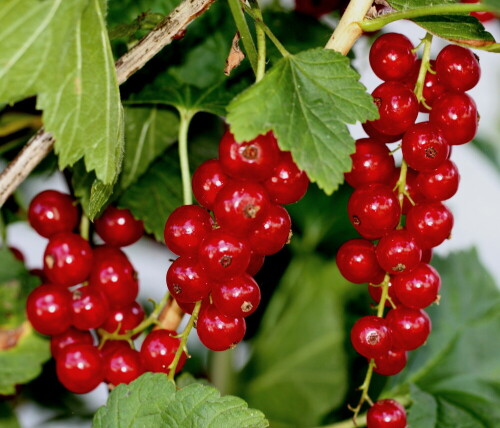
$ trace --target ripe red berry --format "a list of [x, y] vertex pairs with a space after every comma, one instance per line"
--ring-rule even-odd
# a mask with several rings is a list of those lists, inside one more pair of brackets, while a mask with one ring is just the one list
[[453, 216], [446, 206], [439, 202], [432, 202], [415, 205], [408, 213], [406, 220], [406, 226], [408, 230], [415, 238], [422, 249], [427, 249], [435, 247], [439, 245], [446, 239], [450, 237], [451, 232], [453, 225]]
[[59, 285], [72, 286], [86, 281], [89, 275], [92, 265], [92, 250], [88, 242], [79, 235], [72, 233], [62, 232], [51, 237], [47, 245], [44, 255], [44, 272], [50, 282]]
[[197, 321], [197, 331], [200, 341], [208, 348], [214, 351], [223, 351], [230, 348], [234, 348], [244, 337], [246, 330], [246, 326], [245, 319], [241, 317], [232, 317], [223, 315], [213, 304], [207, 304], [203, 303]]
[[80, 330], [88, 330], [97, 328], [103, 324], [109, 315], [110, 310], [108, 301], [105, 294], [97, 288], [94, 287], [84, 286], [73, 292], [71, 307], [71, 324]]
[[386, 33], [377, 38], [371, 47], [369, 55], [370, 65], [376, 75], [381, 79], [385, 81], [392, 80], [403, 80], [411, 71], [416, 61], [416, 53], [413, 51], [414, 47], [410, 40], [404, 35], [396, 33]]
[[249, 264], [246, 270], [246, 271], [250, 276], [254, 276], [259, 272], [263, 265], [265, 260], [265, 256], [252, 252], [251, 255]]
[[479, 81], [481, 72], [478, 60], [472, 51], [463, 47], [455, 45], [448, 45], [441, 50], [436, 59], [436, 70], [437, 76], [441, 84], [445, 86], [450, 90], [462, 92], [472, 89]]
[[420, 262], [422, 253], [421, 249], [417, 243], [416, 239], [406, 230], [402, 229], [389, 232], [381, 238], [376, 247], [376, 254], [379, 265], [387, 272], [394, 275], [398, 275], [410, 271]]
[[44, 284], [34, 289], [29, 295], [27, 299], [26, 308], [27, 317], [35, 330], [42, 334], [49, 335], [56, 335], [61, 334], [67, 330], [71, 324], [71, 293], [65, 288], [60, 286], [49, 284]]
[[448, 159], [442, 164], [434, 170], [426, 172], [422, 172], [417, 175], [416, 183], [419, 193], [423, 195], [428, 201], [444, 201], [454, 196], [458, 189], [460, 179], [460, 175], [457, 167], [454, 162]]
[[214, 205], [216, 196], [219, 191], [230, 179], [224, 172], [218, 159], [212, 159], [204, 162], [197, 168], [193, 174], [192, 181], [192, 188], [194, 196], [199, 203], [206, 208], [212, 210]]
[[131, 349], [131, 347], [129, 343], [125, 340], [106, 340], [103, 346], [101, 347], [100, 352], [102, 359], [104, 360], [110, 356], [114, 353], [119, 350], [124, 350]]
[[[496, 18], [495, 14], [491, 12], [471, 12], [470, 15], [475, 17], [480, 21], [483, 23], [490, 21], [497, 19]], [[461, 3], [478, 3], [481, 1], [479, 0], [461, 0]]]
[[107, 244], [118, 247], [123, 247], [133, 244], [141, 238], [144, 232], [143, 222], [140, 220], [136, 220], [128, 209], [119, 209], [109, 205], [100, 217], [94, 221], [95, 229], [99, 235]]
[[232, 278], [223, 282], [219, 282], [214, 284], [211, 295], [213, 303], [222, 315], [232, 317], [245, 317], [251, 315], [257, 308], [260, 302], [261, 295], [259, 287], [256, 281], [248, 274], [242, 274], [244, 275]]
[[60, 352], [63, 349], [67, 346], [75, 343], [79, 343], [84, 344], [93, 345], [93, 338], [90, 332], [78, 330], [70, 326], [66, 331], [57, 335], [52, 336], [50, 342], [51, 354], [56, 360]]
[[394, 400], [387, 399], [377, 401], [368, 411], [367, 416], [367, 428], [406, 428], [407, 424], [406, 413], [404, 407]]
[[403, 370], [406, 365], [407, 361], [407, 351], [395, 351], [389, 350], [388, 353], [379, 357], [375, 358], [375, 365], [374, 372], [380, 375], [387, 376], [391, 376], [395, 375]]
[[407, 308], [403, 306], [399, 306], [398, 308], [390, 310], [386, 317], [388, 325], [392, 332], [392, 350], [403, 350], [408, 351], [413, 350], [421, 346], [426, 342], [431, 330], [431, 322], [429, 317], [422, 309], [417, 309]]
[[59, 380], [65, 388], [74, 393], [81, 394], [89, 392], [96, 388], [104, 379], [104, 376], [101, 357], [97, 348], [92, 345], [77, 343], [69, 345], [60, 351], [58, 359], [56, 361], [56, 372]]
[[54, 190], [48, 190], [40, 193], [34, 197], [30, 204], [28, 211], [28, 219], [30, 224], [35, 230], [39, 234], [44, 237], [48, 238], [60, 232], [72, 232], [78, 223], [79, 215], [77, 207], [74, 205], [74, 201], [71, 196]]
[[200, 264], [194, 259], [181, 256], [172, 263], [167, 271], [166, 282], [171, 295], [179, 302], [188, 303], [194, 303], [207, 297], [211, 290], [212, 284], [208, 280]]
[[[150, 332], [146, 337], [141, 347], [140, 354], [141, 361], [145, 371], [169, 373], [170, 371], [169, 367], [173, 361], [180, 344], [180, 338], [171, 337], [176, 335], [176, 331], [158, 329]], [[184, 365], [187, 357], [183, 351], [176, 369], [176, 374], [180, 371]]]
[[113, 385], [117, 385], [122, 383], [127, 384], [139, 377], [143, 372], [142, 364], [139, 352], [128, 347], [117, 350], [103, 358], [103, 364], [104, 380]]
[[171, 213], [166, 222], [164, 230], [164, 237], [167, 247], [174, 253], [178, 255], [188, 255], [193, 256], [196, 252], [199, 245], [208, 232], [212, 230], [213, 225], [213, 221], [209, 213], [204, 208], [194, 205], [185, 205], [177, 208]]
[[274, 167], [273, 172], [269, 178], [263, 183], [269, 195], [271, 201], [277, 204], [285, 205], [297, 202], [306, 194], [309, 184], [309, 180], [305, 172], [300, 170], [293, 160], [290, 152], [282, 152], [281, 158]]
[[280, 205], [271, 204], [263, 218], [248, 234], [248, 242], [253, 252], [258, 254], [267, 255], [271, 255], [276, 253], [281, 250], [288, 241], [291, 233], [291, 219], [286, 209]]
[[385, 134], [379, 131], [373, 126], [372, 122], [369, 121], [362, 124], [363, 129], [369, 137], [375, 140], [380, 143], [388, 144], [391, 143], [396, 142], [402, 139], [403, 134], [391, 135]]
[[357, 352], [363, 356], [370, 359], [384, 355], [391, 349], [392, 343], [392, 337], [391, 332], [385, 319], [375, 316], [369, 315], [371, 316], [364, 316], [356, 321], [351, 330], [350, 336], [352, 345]]
[[375, 252], [375, 247], [373, 243], [364, 239], [354, 239], [346, 242], [339, 248], [336, 259], [336, 262], [340, 272], [348, 281], [359, 284], [368, 282], [369, 283], [379, 284], [384, 279], [385, 273], [378, 264]]
[[393, 283], [394, 291], [400, 302], [407, 307], [417, 309], [423, 309], [436, 301], [441, 284], [441, 280], [437, 271], [431, 266], [424, 263], [420, 263], [411, 271], [397, 276], [393, 278]]
[[140, 304], [134, 301], [131, 305], [117, 309], [111, 310], [111, 311], [105, 323], [100, 327], [111, 333], [119, 332], [119, 334], [123, 334], [130, 330], [132, 330], [140, 324], [144, 320], [145, 316], [144, 310]]

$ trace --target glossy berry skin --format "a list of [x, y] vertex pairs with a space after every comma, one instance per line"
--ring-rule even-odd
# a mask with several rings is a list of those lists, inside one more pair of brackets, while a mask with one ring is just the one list
[[178, 255], [187, 255], [191, 256], [195, 255], [199, 245], [208, 232], [212, 230], [213, 225], [213, 221], [207, 210], [199, 206], [193, 205], [184, 205], [177, 208], [171, 213], [166, 222], [164, 230], [164, 237], [167, 247], [174, 253]]
[[32, 290], [27, 299], [26, 308], [27, 317], [35, 330], [42, 334], [49, 335], [56, 335], [61, 334], [67, 330], [71, 324], [71, 293], [65, 288], [60, 286], [49, 284], [44, 284]]
[[225, 173], [237, 179], [261, 181], [267, 179], [272, 173], [274, 167], [280, 157], [280, 152], [277, 142], [272, 133], [268, 133], [265, 135], [260, 135], [253, 140], [240, 143], [236, 142], [233, 135], [230, 131], [226, 131], [219, 144], [219, 160]]
[[385, 81], [392, 80], [403, 80], [411, 71], [416, 61], [416, 53], [412, 51], [414, 47], [410, 40], [404, 35], [396, 33], [386, 33], [377, 38], [371, 47], [369, 55], [370, 65], [376, 75], [381, 79]]
[[375, 252], [375, 247], [373, 243], [364, 239], [353, 239], [346, 242], [339, 248], [336, 259], [336, 262], [340, 272], [348, 281], [358, 284], [369, 282], [368, 283], [380, 284], [384, 278], [385, 273], [378, 264]]
[[357, 231], [364, 237], [371, 240], [379, 238], [389, 231], [395, 228], [398, 224], [401, 213], [401, 209], [397, 198], [390, 187], [380, 184], [373, 184], [356, 189], [351, 196], [348, 203], [348, 214], [351, 222]]
[[441, 284], [441, 280], [437, 271], [431, 266], [425, 263], [420, 263], [410, 272], [399, 275], [393, 278], [393, 283], [394, 291], [400, 302], [406, 307], [416, 309], [423, 309], [436, 301]]
[[397, 374], [402, 371], [405, 367], [407, 362], [407, 351], [395, 351], [389, 350], [388, 353], [382, 356], [375, 358], [375, 363], [374, 372], [380, 375], [387, 376], [392, 376]]
[[222, 229], [216, 229], [209, 233], [200, 246], [198, 260], [208, 277], [218, 280], [240, 275], [246, 271], [250, 261], [251, 251], [247, 242], [239, 239]]
[[214, 212], [217, 223], [222, 227], [227, 229], [237, 236], [243, 236], [261, 220], [265, 214], [270, 204], [269, 198], [263, 186], [256, 182], [250, 181], [231, 181], [219, 192], [216, 198], [214, 208]]
[[428, 122], [421, 122], [411, 126], [404, 135], [402, 141], [402, 153], [404, 158], [410, 167], [417, 171], [431, 171], [438, 167], [449, 158], [450, 151], [450, 147], [439, 128]]
[[394, 81], [390, 81], [381, 84], [373, 91], [372, 95], [379, 112], [380, 118], [370, 123], [378, 130], [384, 134], [395, 135], [404, 133], [415, 121], [417, 117], [419, 108], [417, 99], [413, 91], [408, 88], [402, 83]]
[[253, 252], [262, 255], [271, 255], [276, 253], [282, 249], [289, 240], [291, 233], [291, 219], [286, 209], [280, 205], [271, 204], [261, 221], [248, 233], [248, 242]]
[[355, 147], [355, 153], [351, 155], [352, 163], [351, 171], [344, 174], [346, 182], [353, 187], [356, 188], [369, 184], [376, 183], [389, 184], [393, 179], [396, 172], [394, 157], [390, 154], [390, 150], [383, 144], [373, 139], [365, 138], [356, 141]]
[[192, 187], [193, 193], [197, 201], [203, 206], [208, 209], [213, 210], [215, 199], [219, 191], [230, 179], [223, 170], [220, 161], [217, 159], [211, 159], [202, 163], [195, 171], [192, 178]]
[[390, 399], [378, 400], [368, 411], [367, 416], [367, 428], [407, 428], [407, 422], [406, 413], [404, 407], [394, 400]]
[[478, 123], [478, 117], [476, 105], [474, 101], [469, 95], [459, 92], [446, 92], [436, 100], [429, 116], [429, 121], [440, 129], [449, 145], [459, 145], [464, 144], [472, 140], [476, 134]]
[[[368, 291], [370, 295], [374, 302], [379, 303], [382, 295], [382, 286], [375, 286], [370, 284], [368, 287]], [[388, 295], [394, 304], [394, 305], [399, 307], [400, 303], [396, 296], [394, 292], [394, 287], [392, 286], [392, 282], [389, 282], [388, 287]], [[385, 307], [392, 307], [391, 302], [387, 299], [385, 303]]]
[[264, 264], [265, 260], [265, 256], [252, 252], [251, 255], [249, 264], [246, 270], [246, 274], [247, 273], [251, 276], [255, 276], [260, 270]]
[[436, 58], [436, 73], [440, 83], [449, 89], [460, 92], [464, 92], [473, 88], [478, 82], [480, 78], [481, 72], [478, 59], [471, 50], [460, 46], [450, 44], [442, 49]]
[[270, 177], [266, 179], [263, 183], [271, 201], [276, 204], [286, 205], [297, 202], [306, 194], [309, 184], [309, 180], [305, 172], [299, 169], [293, 160], [290, 152], [282, 152], [281, 156], [278, 162], [274, 167], [273, 171]]
[[123, 307], [132, 304], [137, 297], [139, 289], [136, 273], [127, 256], [122, 251], [114, 247], [102, 246], [94, 248], [94, 261], [89, 278], [89, 283], [91, 287], [102, 291], [105, 295], [111, 307], [116, 308]]
[[372, 122], [369, 121], [362, 124], [363, 129], [370, 138], [380, 143], [387, 144], [396, 142], [402, 139], [403, 134], [393, 135], [384, 134], [378, 130], [373, 126]]
[[188, 303], [194, 303], [207, 297], [211, 290], [211, 284], [204, 273], [200, 264], [194, 259], [181, 256], [172, 263], [167, 271], [166, 282], [171, 295], [179, 302]]
[[127, 341], [123, 340], [107, 340], [101, 348], [100, 350], [101, 358], [102, 356], [103, 361], [117, 351], [121, 351], [131, 349], [130, 345]]
[[57, 335], [52, 336], [50, 342], [51, 351], [51, 355], [57, 360], [60, 351], [69, 345], [77, 343], [82, 344], [93, 345], [93, 338], [90, 332], [86, 331], [82, 331], [71, 327], [65, 331]]
[[458, 189], [460, 179], [460, 175], [457, 167], [455, 163], [449, 159], [432, 171], [419, 173], [416, 178], [416, 183], [418, 191], [429, 201], [443, 201], [448, 199], [455, 195]]
[[108, 301], [105, 294], [101, 291], [99, 289], [87, 286], [84, 286], [73, 292], [71, 307], [71, 321], [73, 326], [80, 330], [88, 330], [97, 328], [103, 324], [109, 315], [110, 309]]
[[49, 238], [54, 235], [61, 232], [72, 232], [78, 224], [79, 214], [77, 207], [74, 205], [74, 201], [70, 195], [53, 190], [46, 190], [36, 195], [31, 202], [28, 211], [28, 219], [30, 224], [35, 230], [39, 234], [44, 237]]
[[393, 275], [399, 275], [403, 273], [411, 271], [421, 260], [422, 251], [415, 238], [406, 230], [402, 229], [389, 232], [381, 238], [376, 247], [376, 254], [379, 265], [387, 272]]
[[[490, 21], [497, 19], [496, 18], [495, 14], [491, 12], [471, 12], [470, 15], [475, 17], [480, 21], [483, 23]], [[461, 3], [478, 3], [481, 1], [479, 0], [461, 0]]]
[[72, 286], [86, 281], [89, 275], [93, 262], [92, 250], [87, 240], [83, 239], [80, 235], [62, 232], [51, 237], [44, 252], [44, 272], [50, 282], [57, 285]]
[[[169, 366], [173, 361], [180, 344], [180, 338], [171, 337], [176, 335], [176, 331], [158, 329], [150, 332], [146, 337], [141, 347], [140, 354], [141, 361], [145, 371], [169, 373]], [[180, 371], [184, 365], [187, 357], [184, 351], [180, 358], [176, 369], [176, 373]]]
[[143, 222], [140, 220], [136, 220], [128, 209], [119, 209], [112, 206], [108, 206], [101, 216], [95, 220], [95, 230], [104, 241], [111, 246], [120, 247], [131, 245], [140, 239], [144, 232]]
[[117, 309], [111, 310], [107, 319], [101, 327], [105, 330], [111, 333], [118, 332], [119, 334], [123, 334], [130, 330], [134, 329], [136, 327], [144, 320], [145, 316], [144, 310], [140, 304], [134, 301], [131, 305]]
[[117, 350], [103, 358], [103, 364], [104, 380], [113, 385], [117, 385], [122, 383], [127, 384], [131, 382], [140, 376], [144, 372], [139, 352], [128, 347], [120, 350]]
[[414, 206], [408, 213], [406, 220], [406, 225], [407, 229], [415, 238], [422, 249], [427, 249], [435, 247], [441, 244], [446, 239], [450, 237], [451, 232], [454, 222], [452, 213], [447, 207], [440, 202], [431, 202]]
[[211, 295], [213, 303], [222, 315], [233, 317], [245, 317], [251, 315], [257, 308], [260, 302], [261, 296], [259, 287], [256, 281], [247, 273], [223, 282], [219, 282], [214, 284]]
[[386, 317], [387, 322], [392, 332], [392, 350], [403, 350], [408, 351], [413, 350], [421, 346], [426, 342], [431, 330], [431, 322], [429, 317], [422, 309], [415, 309], [400, 306], [395, 309], [390, 310]]
[[391, 349], [392, 343], [392, 336], [388, 324], [385, 319], [373, 315], [369, 315], [358, 319], [353, 326], [350, 334], [351, 342], [355, 350], [361, 355], [369, 359], [378, 357], [386, 354]]
[[236, 346], [243, 338], [246, 331], [246, 326], [245, 319], [241, 317], [224, 316], [213, 304], [203, 303], [197, 321], [197, 331], [200, 341], [208, 348], [214, 351], [223, 351]]

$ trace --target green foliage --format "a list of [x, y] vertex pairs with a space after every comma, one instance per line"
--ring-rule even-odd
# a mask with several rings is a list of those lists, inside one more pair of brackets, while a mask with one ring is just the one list
[[107, 20], [110, 27], [121, 24], [129, 23], [142, 14], [147, 13], [155, 13], [163, 15], [167, 15], [181, 2], [178, 0], [108, 0], [108, 13]]
[[16, 416], [13, 411], [10, 405], [5, 401], [0, 401], [0, 426], [3, 428], [20, 428], [20, 426]]
[[238, 141], [250, 140], [258, 135], [273, 130], [282, 149], [291, 151], [297, 164], [306, 171], [310, 179], [327, 193], [332, 193], [343, 180], [343, 172], [348, 171], [351, 165], [350, 155], [354, 150], [354, 141], [348, 131], [346, 124], [377, 118], [377, 110], [370, 96], [358, 81], [359, 75], [350, 67], [348, 59], [336, 52], [322, 49], [313, 49], [283, 58], [270, 70], [262, 80], [237, 96], [228, 107], [228, 121]]
[[106, 406], [99, 409], [95, 416], [93, 423], [93, 428], [122, 427], [144, 427], [167, 426], [173, 428], [197, 427], [254, 428], [267, 427], [268, 423], [261, 412], [248, 408], [245, 402], [239, 398], [231, 396], [221, 397], [219, 392], [214, 388], [195, 383], [178, 390], [173, 382], [168, 381], [166, 375], [160, 374], [147, 373], [128, 385], [120, 385], [112, 391]]

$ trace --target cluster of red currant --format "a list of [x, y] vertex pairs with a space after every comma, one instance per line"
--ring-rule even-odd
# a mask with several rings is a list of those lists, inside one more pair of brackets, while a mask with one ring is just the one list
[[[474, 137], [479, 122], [474, 100], [465, 92], [477, 84], [480, 74], [479, 62], [470, 50], [452, 44], [441, 50], [435, 61], [417, 60], [414, 45], [402, 34], [389, 33], [379, 37], [372, 46], [369, 57], [371, 66], [376, 75], [384, 81], [372, 93], [380, 115], [379, 119], [365, 124], [364, 129], [370, 137], [357, 140], [351, 171], [345, 174], [346, 181], [355, 189], [348, 203], [348, 215], [354, 227], [363, 238], [350, 240], [342, 245], [337, 254], [337, 264], [344, 277], [354, 283], [369, 283], [369, 293], [378, 304], [378, 314], [363, 317], [354, 324], [351, 333], [351, 341], [357, 352], [371, 361], [370, 366], [376, 373], [387, 376], [397, 374], [406, 366], [407, 352], [425, 344], [431, 329], [430, 319], [423, 309], [437, 301], [441, 282], [438, 272], [429, 264], [433, 249], [449, 237], [453, 224], [453, 215], [442, 202], [456, 194], [459, 182], [459, 173], [456, 166], [449, 158], [452, 146], [466, 143]], [[406, 426], [406, 417], [403, 409], [394, 402], [384, 401], [383, 405], [372, 406], [368, 415], [368, 427], [373, 428], [398, 428]], [[403, 158], [401, 167], [397, 169], [393, 156], [386, 144], [400, 140]], [[429, 113], [428, 121], [415, 123], [419, 111]], [[384, 318], [384, 306], [391, 307]]]
[[[256, 310], [260, 302], [260, 289], [253, 277], [260, 269], [266, 256], [278, 252], [287, 242], [290, 236], [291, 222], [287, 210], [281, 205], [297, 202], [306, 192], [309, 181], [305, 173], [299, 170], [289, 153], [280, 151], [274, 136], [270, 133], [241, 144], [237, 143], [231, 133], [227, 131], [219, 144], [219, 159], [212, 159], [201, 164], [193, 174], [192, 187], [194, 196], [201, 205], [184, 205], [173, 211], [166, 222], [164, 235], [166, 244], [171, 251], [179, 256], [168, 269], [166, 279], [168, 288], [184, 312], [192, 313], [196, 302], [202, 301], [197, 320], [196, 329], [201, 342], [210, 350], [221, 351], [234, 346], [243, 339], [246, 329], [245, 318]], [[214, 220], [208, 210], [213, 212]]]
[[69, 390], [76, 393], [90, 392], [103, 381], [116, 385], [120, 383], [129, 383], [145, 371], [160, 371], [167, 372], [180, 343], [179, 339], [172, 337], [170, 331], [154, 330], [148, 334], [139, 352], [132, 348], [127, 340], [103, 340], [99, 333], [106, 332], [127, 338], [127, 332], [132, 331], [142, 323], [145, 317], [143, 308], [136, 300], [139, 288], [136, 272], [126, 255], [120, 248], [136, 242], [144, 233], [142, 221], [135, 220], [129, 211], [109, 206], [95, 223], [95, 230], [106, 244], [92, 248], [87, 240], [74, 232], [79, 222], [79, 213], [72, 196], [51, 190], [39, 193], [32, 201], [28, 213], [29, 222], [36, 232], [48, 239], [43, 261], [42, 284], [31, 292], [27, 301], [27, 316], [33, 327], [40, 333], [51, 336], [51, 352], [56, 361], [56, 369], [59, 380]]

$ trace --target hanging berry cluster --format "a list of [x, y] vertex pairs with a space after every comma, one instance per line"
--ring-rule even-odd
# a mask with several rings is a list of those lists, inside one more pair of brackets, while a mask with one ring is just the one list
[[169, 291], [185, 312], [192, 313], [196, 302], [201, 301], [196, 327], [201, 342], [210, 350], [221, 351], [233, 347], [243, 339], [246, 329], [245, 318], [256, 310], [260, 302], [260, 289], [253, 277], [260, 269], [266, 256], [277, 252], [290, 240], [291, 222], [287, 211], [282, 205], [297, 202], [306, 192], [309, 181], [304, 172], [300, 171], [293, 161], [290, 153], [281, 151], [274, 136], [270, 133], [241, 144], [237, 143], [228, 130], [221, 140], [219, 147], [219, 158], [209, 160], [200, 165], [193, 175], [192, 188], [194, 196], [201, 205], [185, 205], [174, 210], [167, 220], [164, 235], [166, 244], [171, 251], [179, 256], [168, 269], [166, 280]]
[[[42, 284], [31, 292], [27, 300], [27, 316], [33, 327], [40, 333], [51, 336], [51, 352], [56, 361], [57, 377], [67, 389], [76, 393], [87, 393], [104, 381], [114, 385], [131, 382], [145, 371], [166, 372], [179, 346], [180, 340], [171, 336], [171, 331], [153, 330], [146, 337], [139, 352], [131, 347], [132, 339], [151, 323], [146, 322], [143, 308], [136, 300], [139, 289], [138, 279], [133, 266], [126, 255], [120, 248], [136, 242], [144, 233], [142, 221], [135, 220], [129, 211], [109, 206], [95, 223], [95, 230], [106, 244], [92, 248], [87, 239], [73, 232], [79, 223], [79, 213], [72, 196], [52, 190], [48, 190], [38, 194], [31, 202], [28, 213], [30, 223], [37, 233], [48, 239], [43, 259]], [[178, 366], [179, 370], [186, 358], [184, 353]], [[109, 336], [121, 340], [105, 340]]]
[[[452, 197], [458, 189], [459, 173], [456, 166], [449, 158], [452, 146], [464, 144], [473, 138], [477, 130], [478, 118], [475, 102], [466, 92], [477, 84], [481, 73], [478, 60], [470, 50], [452, 44], [441, 50], [435, 61], [429, 60], [431, 37], [426, 35], [422, 60], [417, 60], [414, 46], [403, 34], [389, 33], [379, 37], [371, 47], [369, 59], [374, 73], [384, 81], [372, 93], [381, 118], [363, 125], [369, 137], [357, 140], [351, 171], [345, 174], [345, 179], [354, 189], [348, 203], [349, 219], [362, 238], [348, 241], [338, 251], [337, 264], [344, 277], [354, 283], [369, 283], [369, 293], [378, 304], [378, 313], [360, 318], [351, 330], [351, 341], [357, 352], [370, 360], [367, 378], [362, 388], [362, 397], [354, 411], [356, 417], [364, 402], [369, 401], [368, 389], [372, 371], [385, 376], [395, 375], [406, 366], [407, 352], [424, 345], [431, 330], [431, 322], [424, 309], [438, 300], [441, 281], [438, 272], [429, 264], [433, 249], [450, 237], [453, 224], [452, 212], [441, 202]], [[382, 400], [371, 407], [368, 413], [368, 428], [404, 428], [406, 423], [405, 409], [393, 400]], [[401, 167], [397, 168], [391, 152], [386, 144], [400, 141], [403, 158]], [[429, 113], [428, 120], [415, 123], [419, 112]], [[390, 308], [384, 317], [385, 307]]]

